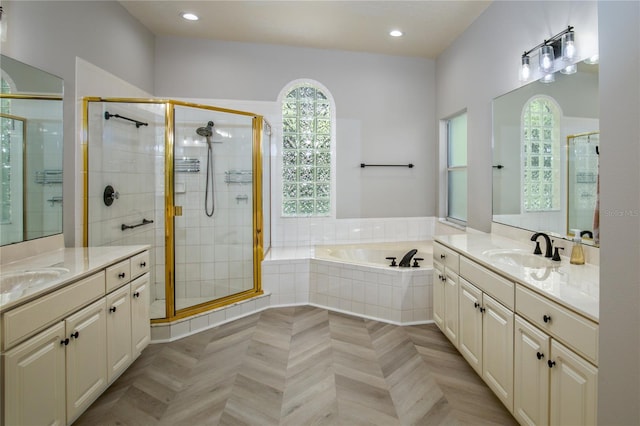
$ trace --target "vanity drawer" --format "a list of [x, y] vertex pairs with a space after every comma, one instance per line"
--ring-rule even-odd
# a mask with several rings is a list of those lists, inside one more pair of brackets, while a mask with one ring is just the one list
[[459, 261], [460, 257], [458, 253], [434, 241], [433, 248], [433, 259], [437, 262], [442, 264], [448, 269], [457, 274], [459, 273]]
[[150, 255], [149, 251], [145, 251], [141, 253], [134, 256], [130, 258], [131, 275], [131, 279], [134, 279], [142, 275], [150, 270]]
[[89, 277], [67, 286], [48, 295], [43, 296], [18, 308], [9, 311], [3, 315], [4, 349], [7, 349], [24, 339], [48, 326], [55, 321], [59, 320], [75, 310], [103, 296], [105, 283], [105, 273], [102, 271]]
[[577, 351], [597, 365], [598, 347], [598, 325], [574, 313], [554, 302], [518, 284], [516, 290], [516, 311], [531, 321], [538, 327]]
[[510, 281], [464, 257], [460, 257], [460, 275], [468, 281], [472, 283], [483, 291], [499, 301], [511, 310], [514, 310], [515, 298], [515, 283]]
[[108, 293], [127, 283], [131, 280], [131, 273], [130, 260], [128, 259], [118, 263], [107, 268], [106, 269], [106, 292]]

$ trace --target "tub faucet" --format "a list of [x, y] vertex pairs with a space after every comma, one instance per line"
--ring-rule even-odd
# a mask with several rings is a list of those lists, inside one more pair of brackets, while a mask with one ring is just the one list
[[401, 261], [400, 261], [398, 266], [403, 267], [410, 267], [411, 265], [411, 260], [416, 253], [417, 253], [417, 249], [413, 249], [411, 250], [405, 254]]
[[531, 238], [531, 241], [536, 241], [536, 247], [534, 253], [535, 254], [540, 254], [542, 253], [540, 249], [539, 242], [537, 242], [537, 240], [541, 235], [545, 240], [546, 245], [545, 256], [547, 258], [551, 258], [552, 256], [552, 242], [550, 238], [547, 234], [540, 232], [533, 234]]

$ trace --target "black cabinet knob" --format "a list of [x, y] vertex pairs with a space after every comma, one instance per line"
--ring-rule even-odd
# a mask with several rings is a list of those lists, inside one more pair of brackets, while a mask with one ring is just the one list
[[126, 274], [123, 272], [119, 274], [118, 273], [118, 278], [122, 279], [125, 278]]
[[134, 298], [138, 298], [140, 295], [140, 293], [138, 292], [134, 292], [133, 295]]
[[487, 310], [486, 309], [482, 307], [480, 307], [480, 312], [483, 313]]
[[540, 352], [537, 352], [537, 359], [540, 360], [543, 358], [544, 358], [544, 354]]
[[142, 268], [146, 267], [146, 262], [141, 262], [140, 265], [141, 269]]
[[547, 323], [551, 322], [551, 316], [545, 315], [543, 316], [543, 320], [546, 324]]
[[553, 368], [556, 364], [556, 362], [551, 360], [548, 360], [547, 363], [549, 368]]
[[70, 337], [73, 338], [77, 339], [79, 336], [79, 332], [77, 331], [73, 332], [75, 333], [71, 333]]
[[474, 308], [476, 308], [480, 307], [480, 304], [476, 302], [474, 304]]
[[446, 257], [446, 255], [445, 254], [441, 254], [440, 257], [441, 259], [445, 259]]
[[110, 308], [109, 311], [113, 313], [114, 312], [116, 312], [116, 307], [114, 306]]
[[66, 339], [60, 341], [61, 345], [64, 345], [65, 346], [69, 344], [69, 338], [64, 338]]

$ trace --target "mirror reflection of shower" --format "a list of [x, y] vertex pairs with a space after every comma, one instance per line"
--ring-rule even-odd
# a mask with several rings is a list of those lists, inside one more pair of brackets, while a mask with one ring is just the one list
[[[207, 146], [207, 155], [206, 178], [205, 201], [205, 212], [208, 217], [212, 217], [215, 211], [214, 186], [213, 159], [212, 140], [214, 121], [209, 121], [205, 127], [199, 127], [196, 131], [197, 134], [206, 138]], [[209, 198], [212, 200], [209, 202]]]

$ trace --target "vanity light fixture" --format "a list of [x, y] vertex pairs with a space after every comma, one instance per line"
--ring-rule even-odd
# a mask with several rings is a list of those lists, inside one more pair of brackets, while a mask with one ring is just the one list
[[596, 54], [584, 60], [583, 62], [586, 64], [592, 65], [600, 63], [599, 62], [599, 54]]
[[[557, 34], [534, 47], [524, 52], [521, 58], [520, 77], [520, 81], [525, 82], [531, 77], [532, 72], [530, 64], [530, 56], [534, 53], [538, 53], [538, 61], [540, 73], [542, 76], [541, 81], [547, 83], [554, 81], [553, 73], [557, 67], [561, 65], [562, 73], [569, 74], [575, 73], [577, 68], [570, 62], [575, 58], [576, 54], [574, 27], [568, 26], [566, 29]], [[558, 60], [567, 64], [562, 64], [558, 65]]]
[[5, 15], [4, 17], [4, 11], [2, 6], [0, 6], [0, 41], [4, 42], [7, 38], [7, 20]]
[[181, 17], [186, 20], [191, 21], [195, 21], [199, 20], [199, 18], [196, 14], [188, 12], [183, 12], [182, 14], [181, 12]]
[[389, 32], [389, 35], [393, 37], [400, 37], [404, 35], [402, 31], [396, 29]]

